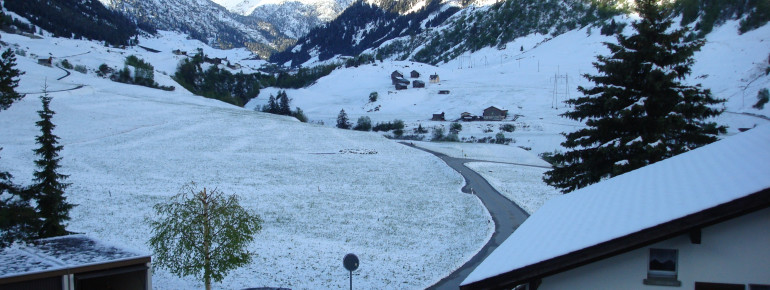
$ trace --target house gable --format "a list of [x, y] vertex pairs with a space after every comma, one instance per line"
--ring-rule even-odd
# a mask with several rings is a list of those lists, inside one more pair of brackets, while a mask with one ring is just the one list
[[508, 288], [527, 283], [531, 283], [547, 277], [580, 267], [618, 255], [649, 246], [656, 243], [684, 235], [689, 235], [691, 232], [761, 210], [770, 208], [770, 187], [751, 195], [656, 226], [557, 257], [492, 277], [486, 280], [464, 286], [460, 289], [485, 289]]
[[[737, 135], [601, 182], [550, 200], [526, 221], [463, 281], [464, 288], [482, 288], [528, 282], [588, 264], [675, 236], [689, 234], [690, 231], [770, 206], [770, 179], [766, 177], [770, 169], [770, 126], [761, 126]], [[697, 234], [692, 237], [697, 240]]]
[[[770, 221], [770, 207], [699, 229], [703, 239], [701, 244], [695, 244], [687, 233], [669, 238], [637, 249], [632, 250], [591, 263], [542, 278], [538, 290], [561, 289], [668, 289], [664, 285], [681, 285], [672, 289], [691, 289], [699, 282], [721, 283], [742, 285], [751, 284], [770, 285], [770, 276], [767, 271], [770, 267], [770, 252], [766, 249], [770, 240], [770, 233], [767, 229], [767, 225]], [[676, 251], [676, 277], [671, 279], [658, 280], [649, 278], [649, 265], [652, 251], [661, 249]], [[661, 282], [665, 284], [655, 284]]]

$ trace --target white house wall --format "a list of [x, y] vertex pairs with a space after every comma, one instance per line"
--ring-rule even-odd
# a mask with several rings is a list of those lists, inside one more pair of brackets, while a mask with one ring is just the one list
[[[688, 235], [683, 235], [639, 249], [590, 264], [568, 271], [544, 278], [539, 289], [659, 289], [693, 289], [695, 282], [729, 283], [736, 284], [761, 284], [770, 285], [770, 209], [766, 209], [746, 215], [703, 229], [701, 244], [692, 244]], [[647, 276], [649, 248], [678, 249], [678, 280], [682, 283], [680, 287], [643, 285], [643, 281]]]

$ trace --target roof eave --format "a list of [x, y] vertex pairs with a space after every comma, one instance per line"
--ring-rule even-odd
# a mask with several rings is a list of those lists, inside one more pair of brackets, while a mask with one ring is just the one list
[[628, 252], [702, 228], [770, 207], [770, 188], [766, 188], [752, 194], [652, 227], [648, 228], [611, 240], [557, 257], [461, 286], [460, 289], [492, 289], [509, 288], [514, 286], [536, 281], [545, 277], [563, 272], [613, 256]]

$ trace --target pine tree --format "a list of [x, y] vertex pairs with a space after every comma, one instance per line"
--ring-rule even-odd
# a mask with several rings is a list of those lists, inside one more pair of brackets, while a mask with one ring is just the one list
[[[30, 204], [31, 196], [17, 185], [12, 182], [12, 175], [8, 172], [4, 171], [0, 171], [0, 247], [5, 247], [17, 240], [29, 240], [37, 237], [40, 224], [38, 214]], [[6, 110], [16, 101], [24, 97], [24, 95], [18, 94], [15, 90], [18, 85], [19, 77], [23, 73], [16, 69], [15, 56], [12, 50], [8, 49], [2, 55], [0, 59], [0, 111]]]
[[0, 248], [6, 247], [15, 241], [20, 240], [28, 241], [37, 237], [41, 225], [39, 215], [30, 204], [31, 197], [23, 191], [16, 185], [11, 182], [12, 176], [6, 172], [0, 172]]
[[709, 90], [702, 89], [700, 85], [689, 86], [680, 82], [690, 73], [694, 54], [705, 43], [701, 40], [685, 41], [689, 31], [686, 27], [669, 31], [672, 21], [663, 10], [656, 6], [656, 0], [637, 0], [637, 10], [642, 19], [632, 24], [637, 33], [627, 37], [620, 34], [616, 36], [618, 44], [604, 43], [611, 51], [611, 56], [598, 56], [594, 64], [599, 74], [583, 76], [596, 85], [590, 88], [578, 87], [584, 96], [566, 101], [575, 108], [561, 115], [574, 120], [585, 121], [587, 127], [564, 135], [567, 140], [561, 145], [571, 150], [553, 156], [559, 166], [545, 173], [544, 181], [565, 193], [673, 156], [717, 140], [716, 134], [726, 132], [725, 127], [704, 120], [719, 115], [722, 111], [713, 107], [725, 101], [714, 98]]
[[287, 95], [288, 94], [284, 91], [279, 91], [277, 99], [278, 99], [278, 114], [290, 116], [291, 115], [290, 100]]
[[47, 93], [47, 89], [44, 89], [44, 95], [40, 97], [44, 109], [38, 112], [41, 120], [35, 123], [41, 129], [41, 135], [35, 139], [41, 147], [33, 151], [41, 158], [35, 161], [38, 169], [34, 174], [34, 183], [30, 189], [38, 203], [37, 209], [43, 221], [39, 236], [43, 238], [68, 234], [63, 223], [69, 219], [69, 210], [74, 206], [66, 201], [64, 195], [66, 188], [71, 184], [61, 182], [69, 177], [58, 172], [60, 159], [59, 153], [63, 148], [58, 142], [59, 137], [53, 134], [55, 126], [51, 121], [55, 112], [50, 109], [51, 98]]
[[345, 112], [343, 108], [338, 115], [336, 127], [342, 129], [349, 129], [351, 128], [351, 124], [348, 119], [346, 112]]
[[0, 111], [7, 109], [11, 106], [12, 103], [25, 97], [14, 90], [18, 87], [19, 77], [24, 74], [17, 69], [16, 68], [16, 56], [10, 48], [3, 52], [0, 58]]
[[278, 106], [276, 100], [276, 98], [271, 94], [269, 97], [268, 103], [264, 109], [263, 108], [263, 112], [274, 114], [277, 114], [278, 110]]

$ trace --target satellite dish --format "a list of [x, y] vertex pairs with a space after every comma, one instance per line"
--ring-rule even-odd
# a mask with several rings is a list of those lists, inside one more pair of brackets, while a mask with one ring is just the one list
[[349, 253], [344, 257], [343, 262], [344, 267], [349, 271], [355, 271], [359, 266], [359, 260], [357, 256], [355, 254]]

